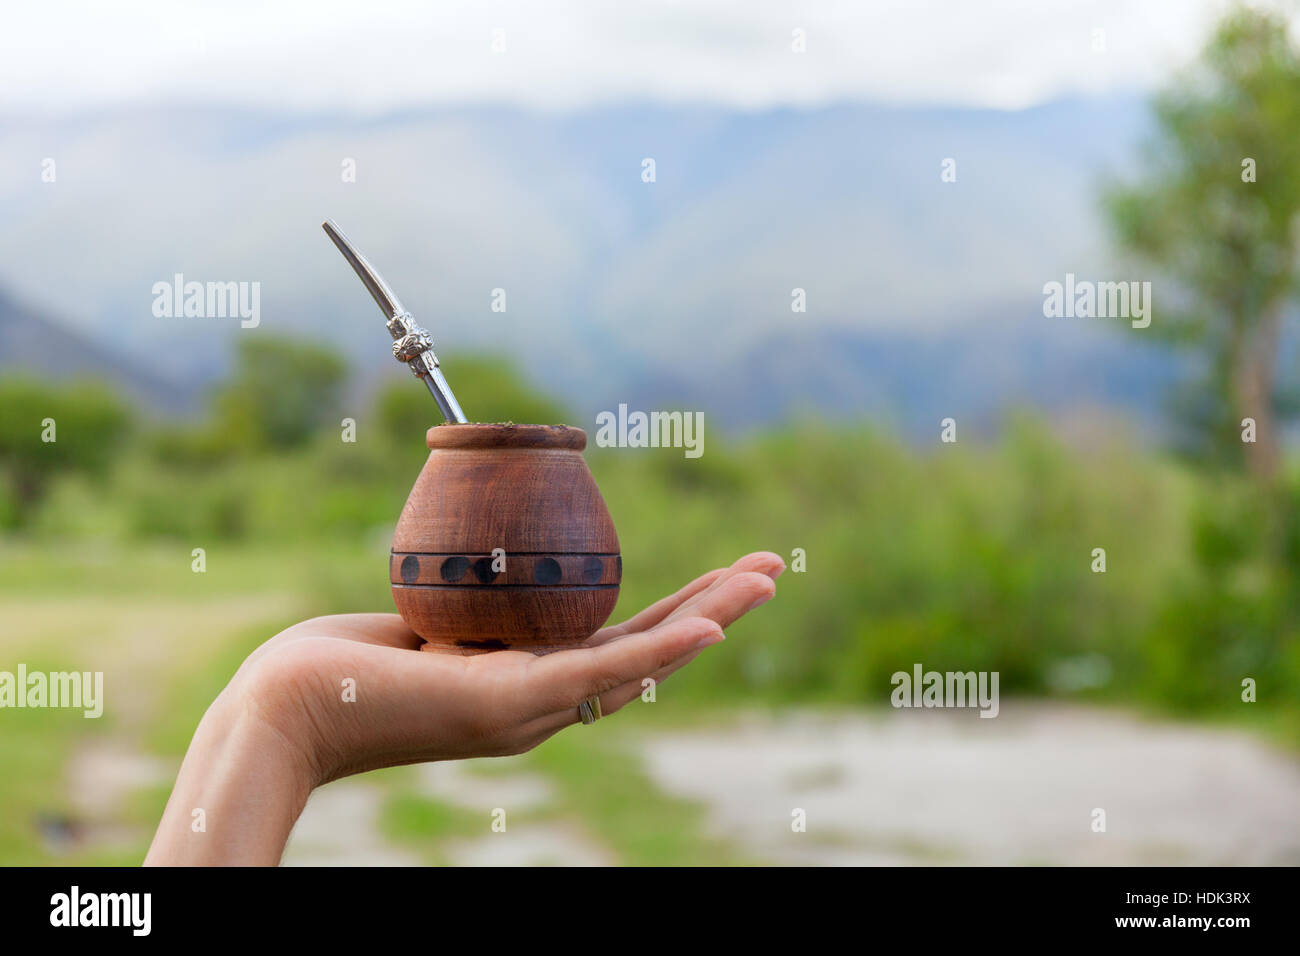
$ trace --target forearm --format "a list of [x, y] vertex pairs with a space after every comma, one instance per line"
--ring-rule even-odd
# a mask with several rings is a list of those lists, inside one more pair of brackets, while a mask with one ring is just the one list
[[194, 735], [144, 865], [277, 865], [288, 837], [316, 781], [312, 767], [280, 733], [260, 719], [248, 699], [227, 689], [208, 710]]

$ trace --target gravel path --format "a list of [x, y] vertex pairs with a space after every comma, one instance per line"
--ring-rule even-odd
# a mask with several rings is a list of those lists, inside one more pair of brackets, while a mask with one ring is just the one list
[[[529, 818], [528, 813], [544, 807], [552, 796], [548, 781], [528, 772], [480, 774], [474, 772], [479, 760], [431, 763], [415, 768], [420, 790], [431, 798], [482, 815], [479, 832], [448, 841], [441, 848], [446, 859], [456, 866], [598, 866], [615, 862], [611, 854], [593, 840], [573, 820]], [[391, 846], [380, 833], [379, 822], [384, 795], [383, 789], [359, 780], [341, 780], [314, 791], [294, 830], [282, 861], [283, 865], [418, 866], [422, 860], [416, 849]], [[505, 832], [494, 832], [491, 828], [493, 810], [499, 807], [507, 809]]]
[[[1300, 864], [1300, 762], [1246, 734], [1181, 724], [1151, 723], [1106, 710], [1006, 701], [997, 719], [979, 719], [974, 712], [894, 711], [824, 715], [794, 712], [779, 716], [752, 716], [719, 731], [647, 737], [644, 754], [651, 777], [665, 791], [706, 804], [711, 828], [763, 859], [792, 864]], [[1105, 810], [1106, 832], [1092, 832], [1094, 808]], [[806, 832], [792, 832], [794, 809], [806, 811]]]
[[[1117, 711], [1004, 700], [999, 718], [979, 719], [974, 712], [910, 711], [750, 714], [715, 730], [650, 733], [638, 737], [647, 773], [661, 790], [705, 805], [708, 828], [758, 860], [813, 865], [1004, 864], [1181, 865], [1300, 864], [1300, 761], [1246, 733], [1170, 722], [1147, 722]], [[445, 843], [444, 856], [457, 865], [606, 865], [616, 859], [575, 820], [545, 814], [552, 797], [549, 780], [530, 772], [484, 774], [469, 761], [417, 767], [419, 789], [437, 801], [483, 814], [483, 830]], [[385, 789], [361, 780], [344, 780], [314, 792], [283, 858], [286, 865], [414, 865], [422, 859], [416, 848], [392, 846], [377, 825]], [[112, 811], [130, 791], [167, 777], [157, 762], [107, 745], [82, 751], [71, 768], [75, 794], [97, 793], [96, 808], [76, 805], [87, 822], [99, 821], [95, 842], [113, 842]], [[490, 832], [491, 811], [500, 805], [512, 813], [507, 833]], [[1105, 810], [1106, 832], [1093, 832], [1094, 809]], [[806, 832], [791, 829], [795, 810], [806, 814]]]

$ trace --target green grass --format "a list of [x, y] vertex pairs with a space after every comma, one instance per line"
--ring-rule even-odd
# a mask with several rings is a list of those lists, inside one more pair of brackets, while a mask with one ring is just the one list
[[[892, 672], [921, 661], [928, 670], [998, 670], [1002, 693], [1101, 703], [1247, 728], [1300, 747], [1300, 478], [1288, 479], [1282, 529], [1241, 476], [1214, 476], [1121, 444], [1078, 455], [1031, 422], [1013, 427], [998, 445], [916, 450], [866, 428], [806, 424], [735, 444], [713, 437], [703, 459], [591, 449], [589, 460], [618, 526], [626, 570], [615, 621], [748, 550], [805, 551], [808, 571], [782, 577], [776, 601], [729, 629], [728, 640], [660, 688], [657, 707], [632, 706], [593, 733], [565, 732], [516, 764], [546, 775], [559, 795], [547, 818], [575, 822], [623, 862], [643, 864], [748, 861], [745, 851], [710, 838], [701, 808], [656, 791], [635, 756], [640, 732], [724, 718], [729, 706], [885, 706]], [[21, 533], [0, 538], [0, 668], [86, 669], [89, 659], [129, 667], [106, 692], [129, 696], [143, 711], [129, 726], [111, 708], [99, 722], [60, 712], [0, 712], [0, 800], [0, 862], [53, 862], [34, 824], [39, 815], [67, 813], [66, 768], [76, 748], [100, 735], [120, 737], [148, 753], [178, 759], [204, 710], [250, 650], [283, 627], [308, 616], [349, 611], [391, 611], [387, 559], [391, 528], [421, 457], [376, 442], [347, 446], [325, 436], [298, 451], [223, 459], [199, 470], [131, 456], [95, 481], [75, 474], [60, 478]], [[392, 777], [384, 825], [432, 854], [469, 821]], [[1083, 655], [1105, 657], [1113, 674], [1107, 685], [1071, 695], [1054, 689], [1049, 677], [1062, 660]], [[152, 790], [131, 799], [122, 816], [146, 836], [166, 794]], [[1238, 700], [1243, 675], [1259, 680], [1259, 703]], [[1107, 573], [1090, 571], [1092, 548], [1107, 549]], [[195, 547], [205, 548], [206, 573], [191, 570]]]
[[[49, 582], [48, 572], [63, 562], [62, 549], [52, 545], [9, 543], [5, 557], [20, 562], [24, 574], [0, 582], [0, 603], [58, 610], [36, 642], [17, 632], [0, 639], [0, 666], [13, 668], [20, 659], [31, 669], [61, 670], [73, 667], [77, 642], [84, 639], [77, 623], [90, 615], [107, 640], [122, 641], [123, 626], [112, 619], [148, 605], [155, 590], [194, 598], [194, 616], [208, 622], [204, 642], [186, 647], [163, 679], [134, 687], [105, 686], [108, 705], [103, 718], [91, 721], [72, 711], [14, 710], [1, 713], [0, 766], [21, 768], [21, 772], [0, 778], [0, 862], [15, 864], [133, 865], [141, 861], [170, 791], [169, 782], [128, 793], [113, 824], [134, 836], [134, 845], [58, 850], [42, 838], [39, 820], [71, 817], [66, 770], [77, 748], [97, 738], [125, 739], [132, 748], [179, 762], [203, 713], [251, 650], [298, 618], [297, 614], [226, 629], [212, 623], [225, 595], [273, 594], [295, 586], [295, 574], [282, 572], [288, 555], [245, 547], [232, 549], [232, 571], [203, 576], [178, 567], [169, 548], [118, 548], [104, 578], [94, 574], [100, 560], [81, 554], [62, 566], [92, 582], [73, 600]], [[739, 862], [745, 858], [721, 842], [705, 836], [700, 808], [660, 794], [644, 775], [635, 756], [637, 736], [650, 726], [684, 726], [695, 711], [662, 703], [655, 707], [654, 719], [632, 704], [624, 721], [632, 733], [566, 731], [531, 755], [474, 765], [474, 772], [491, 776], [527, 770], [539, 773], [555, 786], [555, 805], [511, 813], [515, 825], [560, 821], [577, 827], [620, 862], [644, 864]], [[431, 865], [447, 863], [446, 842], [469, 840], [489, 832], [483, 816], [436, 800], [415, 789], [410, 773], [401, 768], [369, 776], [385, 792], [380, 831], [394, 845], [412, 850]], [[124, 692], [147, 710], [137, 726], [126, 728], [116, 716], [112, 696]], [[167, 639], [183, 643], [191, 636], [177, 601]], [[298, 595], [304, 615], [317, 612], [310, 591]], [[333, 554], [339, 574], [357, 563], [355, 557]], [[660, 691], [671, 702], [671, 683]]]
[[[6, 768], [0, 780], [0, 862], [11, 865], [37, 865], [57, 859], [74, 865], [95, 862], [95, 855], [83, 853], [55, 854], [42, 837], [41, 821], [58, 821], [72, 818], [66, 773], [70, 756], [79, 744], [105, 735], [109, 729], [103, 718], [87, 719], [79, 709], [7, 709], [0, 713], [4, 728], [0, 736], [0, 768]], [[69, 655], [49, 648], [23, 658], [29, 673], [70, 670]], [[17, 663], [4, 662], [0, 668], [15, 672]]]
[[635, 753], [638, 727], [625, 732], [604, 728], [594, 733], [578, 727], [556, 735], [521, 760], [553, 780], [559, 793], [561, 812], [579, 820], [585, 829], [610, 847], [622, 864], [644, 866], [675, 865], [730, 865], [756, 862], [737, 847], [707, 834], [704, 807], [661, 793], [645, 773]]
[[409, 787], [398, 784], [390, 788], [381, 810], [380, 829], [385, 838], [395, 846], [415, 852], [427, 865], [444, 866], [450, 862], [445, 851], [446, 841], [470, 839], [483, 834], [487, 830], [484, 816], [431, 798], [416, 792]]

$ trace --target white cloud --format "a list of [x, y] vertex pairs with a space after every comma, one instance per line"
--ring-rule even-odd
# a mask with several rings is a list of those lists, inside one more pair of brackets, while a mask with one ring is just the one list
[[[795, 0], [496, 0], [492, 2], [358, 2], [351, 0], [275, 3], [240, 0], [201, 4], [148, 0], [51, 0], [8, 6], [0, 23], [0, 110], [83, 109], [128, 102], [202, 101], [309, 110], [335, 108], [378, 114], [412, 106], [505, 103], [547, 109], [578, 108], [600, 102], [635, 100], [711, 103], [748, 109], [847, 100], [1018, 108], [1062, 95], [1148, 89], [1196, 51], [1223, 0], [1095, 0], [1088, 2], [1033, 0], [898, 0], [812, 3]], [[807, 53], [791, 53], [792, 30], [806, 31]], [[491, 51], [495, 29], [504, 30], [505, 53]], [[1105, 53], [1093, 50], [1094, 29], [1105, 31]]]

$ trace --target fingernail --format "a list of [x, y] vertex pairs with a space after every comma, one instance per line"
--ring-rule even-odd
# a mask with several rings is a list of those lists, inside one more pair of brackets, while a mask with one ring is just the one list
[[747, 613], [762, 605], [771, 599], [774, 595], [774, 593], [769, 593], [760, 597], [756, 600], [747, 608], [745, 613]]
[[717, 630], [702, 638], [696, 646], [696, 650], [700, 650], [718, 643], [725, 639], [725, 635], [721, 630]]

